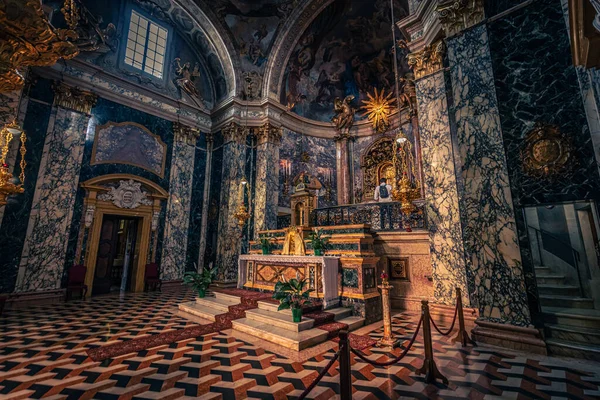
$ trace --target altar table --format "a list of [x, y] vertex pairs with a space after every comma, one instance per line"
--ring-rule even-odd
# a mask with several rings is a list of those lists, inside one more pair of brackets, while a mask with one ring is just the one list
[[310, 296], [323, 299], [323, 308], [337, 307], [339, 302], [338, 283], [339, 257], [329, 256], [303, 256], [246, 254], [238, 257], [238, 288], [253, 288], [274, 291], [275, 284], [283, 277], [287, 280], [294, 278], [307, 279], [307, 288], [314, 289]]

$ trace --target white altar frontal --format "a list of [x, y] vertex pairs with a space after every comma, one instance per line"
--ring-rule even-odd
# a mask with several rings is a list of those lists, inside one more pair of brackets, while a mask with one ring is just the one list
[[238, 267], [238, 288], [248, 288], [268, 290], [274, 290], [275, 285], [282, 277], [287, 280], [294, 278], [307, 279], [308, 289], [314, 289], [310, 296], [323, 299], [323, 308], [337, 307], [339, 302], [338, 283], [339, 257], [329, 256], [294, 256], [245, 254], [239, 256]]

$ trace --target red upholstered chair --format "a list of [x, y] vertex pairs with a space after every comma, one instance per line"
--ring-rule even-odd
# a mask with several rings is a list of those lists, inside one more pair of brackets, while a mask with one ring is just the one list
[[159, 276], [159, 271], [157, 263], [150, 263], [145, 265], [145, 276], [144, 280], [145, 284], [145, 291], [149, 291], [150, 285], [155, 290], [161, 291], [162, 282]]
[[87, 293], [88, 288], [85, 282], [85, 276], [88, 268], [80, 264], [78, 264], [71, 267], [68, 272], [68, 279], [66, 295], [66, 300], [70, 299], [73, 291], [79, 291], [81, 294], [81, 298], [83, 299]]

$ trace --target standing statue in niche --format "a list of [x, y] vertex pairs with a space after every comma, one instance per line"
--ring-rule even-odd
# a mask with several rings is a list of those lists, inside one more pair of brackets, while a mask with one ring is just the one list
[[190, 62], [187, 62], [181, 65], [180, 58], [175, 58], [173, 62], [175, 68], [175, 72], [177, 77], [175, 80], [176, 86], [178, 87], [186, 93], [191, 96], [201, 99], [201, 96], [197, 89], [195, 84], [196, 80], [200, 75], [199, 68], [199, 64], [195, 63], [194, 69], [192, 71]]
[[354, 95], [348, 95], [342, 101], [341, 98], [336, 98], [334, 101], [334, 111], [336, 114], [332, 119], [332, 121], [336, 127], [336, 129], [340, 135], [348, 134], [351, 127], [352, 127], [354, 120], [355, 109], [350, 104], [354, 99]]

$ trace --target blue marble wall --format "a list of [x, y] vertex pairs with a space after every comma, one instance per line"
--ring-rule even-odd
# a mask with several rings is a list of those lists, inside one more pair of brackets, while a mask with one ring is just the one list
[[211, 178], [211, 182], [209, 198], [208, 215], [207, 242], [205, 252], [205, 262], [204, 267], [208, 267], [211, 263], [215, 266], [218, 238], [218, 223], [214, 223], [220, 219], [220, 197], [222, 185], [222, 181], [221, 177], [223, 165], [223, 153], [222, 140], [219, 145], [219, 139], [221, 139], [221, 135], [215, 135], [215, 142], [212, 155]]
[[[25, 240], [30, 212], [45, 139], [52, 107], [44, 102], [39, 102], [35, 99], [28, 102], [27, 111], [23, 126], [27, 134], [27, 151], [25, 158], [27, 164], [25, 176], [25, 192], [21, 195], [9, 198], [8, 203], [4, 208], [4, 214], [0, 228], [0, 247], [2, 251], [2, 257], [0, 257], [0, 293], [11, 293], [15, 288], [19, 264]], [[21, 162], [18, 156], [17, 163]], [[33, 96], [37, 94], [29, 93]]]
[[[101, 164], [91, 165], [92, 152], [95, 134], [95, 129], [91, 130], [86, 140], [80, 180], [81, 183], [98, 176], [110, 174], [131, 174], [145, 178], [168, 190], [169, 186], [173, 141], [173, 124], [168, 121], [100, 97], [92, 110], [92, 123], [94, 127], [104, 125], [110, 122], [133, 122], [143, 126], [156, 135], [160, 136], [161, 140], [167, 145], [165, 170], [163, 178], [143, 168], [126, 164]], [[74, 209], [73, 222], [71, 226], [65, 268], [67, 269], [74, 264], [80, 226], [83, 210], [83, 202], [86, 192], [79, 188]], [[158, 243], [156, 257], [158, 263], [161, 259], [163, 234], [164, 228], [164, 204], [163, 204], [158, 229]]]
[[[537, 311], [536, 286], [527, 230], [523, 216], [523, 207], [530, 205], [587, 199], [597, 199], [600, 195], [600, 181], [589, 129], [578, 84], [576, 70], [572, 63], [569, 40], [560, 2], [556, 1], [537, 1], [490, 23], [488, 28], [499, 113], [503, 132], [511, 190], [515, 205], [516, 220], [520, 238], [520, 245], [531, 311]], [[542, 179], [525, 175], [520, 156], [524, 143], [524, 137], [538, 121], [555, 125], [570, 138], [573, 146], [571, 170], [554, 179]]]
[[438, 303], [455, 304], [455, 287], [461, 288], [466, 306], [472, 305], [467, 288], [467, 274], [459, 208], [458, 192], [451, 134], [449, 110], [444, 73], [440, 71], [416, 81], [416, 92], [418, 107], [420, 135], [421, 139], [426, 210], [429, 230], [432, 271], [435, 298]]
[[256, 153], [256, 174], [254, 196], [254, 232], [257, 237], [257, 231], [272, 229], [276, 229], [277, 225], [279, 186], [279, 143], [267, 142], [258, 145]]
[[206, 149], [205, 135], [202, 134], [196, 145], [194, 160], [194, 165], [191, 189], [191, 194], [189, 220], [188, 238], [186, 260], [185, 265], [188, 270], [194, 269], [194, 264], [198, 265], [201, 230], [203, 200], [205, 183], [206, 163], [207, 156]]
[[508, 10], [525, 2], [527, 0], [484, 0], [485, 17], [490, 18]]
[[327, 190], [321, 190], [319, 194], [318, 203], [319, 207], [337, 206], [337, 199], [336, 144], [334, 140], [303, 135], [289, 130], [284, 130], [281, 144], [279, 157], [281, 162], [284, 160], [291, 163], [291, 172], [288, 182], [288, 194], [284, 195], [283, 189], [285, 185], [285, 182], [282, 165], [280, 163], [279, 178], [279, 186], [281, 189], [279, 195], [279, 207], [290, 207], [290, 196], [293, 190], [292, 183], [294, 178], [304, 171], [316, 177], [323, 184], [328, 184], [331, 188], [330, 195], [327, 195]]
[[516, 325], [528, 325], [530, 320], [511, 194], [493, 77], [492, 62], [489, 51], [487, 29], [484, 24], [447, 39], [448, 55], [452, 88], [454, 124], [456, 128], [455, 160], [459, 189], [459, 203], [464, 247], [469, 279], [468, 284], [471, 295], [476, 298], [481, 318], [497, 322], [506, 322]]
[[56, 289], [60, 289], [68, 241], [70, 227], [77, 193], [85, 140], [89, 127], [90, 116], [60, 107], [54, 107], [51, 113], [51, 122], [48, 129], [27, 230], [27, 236], [21, 257], [16, 290], [25, 292]]
[[169, 189], [169, 196], [166, 209], [166, 214], [160, 273], [163, 281], [182, 279], [186, 269], [193, 269], [193, 265], [186, 265], [186, 254], [188, 239], [188, 234], [194, 167], [195, 143], [188, 143], [180, 134], [176, 132], [173, 150]]

